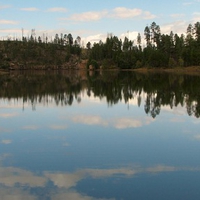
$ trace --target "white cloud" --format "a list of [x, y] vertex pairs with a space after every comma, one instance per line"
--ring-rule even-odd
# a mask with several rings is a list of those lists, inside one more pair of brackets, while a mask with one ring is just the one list
[[170, 16], [173, 18], [181, 18], [185, 16], [185, 14], [180, 14], [176, 13], [178, 14], [171, 14]]
[[173, 113], [177, 115], [185, 115], [186, 113], [186, 112], [185, 108], [179, 105], [175, 107], [174, 105], [173, 109], [169, 106], [165, 106], [167, 105], [164, 106], [160, 109], [162, 109], [162, 112], [168, 112], [173, 114]]
[[122, 175], [127, 177], [131, 177], [137, 174], [144, 173], [161, 173], [165, 172], [182, 171], [199, 171], [200, 169], [196, 168], [178, 167], [162, 165], [155, 165], [157, 166], [143, 168], [139, 166], [138, 166], [131, 168], [124, 168], [104, 169], [89, 169], [91, 168], [75, 171], [77, 172], [69, 173], [52, 173], [46, 172], [44, 176], [51, 180], [54, 184], [55, 185], [61, 188], [65, 187], [63, 188], [69, 189], [72, 187], [76, 186], [79, 181], [87, 177], [91, 177], [95, 179], [103, 178], [107, 178], [112, 176], [115, 175]]
[[124, 7], [117, 7], [111, 10], [93, 11], [86, 12], [82, 13], [77, 13], [72, 15], [68, 18], [63, 18], [59, 20], [68, 20], [78, 22], [82, 22], [97, 21], [102, 19], [103, 18], [109, 18], [124, 19], [128, 19], [138, 17], [145, 19], [153, 19], [157, 17], [148, 11], [144, 11], [141, 9], [135, 8], [131, 9]]
[[195, 134], [194, 139], [199, 140], [200, 140], [200, 134], [197, 135], [196, 136]]
[[24, 11], [28, 11], [32, 12], [39, 11], [39, 9], [34, 7], [30, 7], [28, 8], [21, 8], [20, 10]]
[[185, 120], [181, 118], [175, 117], [177, 118], [173, 118], [169, 121], [176, 123], [181, 123], [185, 122]]
[[174, 34], [175, 33], [179, 35], [184, 34], [186, 32], [187, 26], [190, 24], [186, 21], [182, 20], [177, 20], [179, 21], [176, 21], [166, 24], [160, 26], [161, 30], [161, 33], [165, 34], [169, 34], [172, 30]]
[[121, 118], [123, 119], [119, 119], [115, 121], [115, 128], [120, 129], [130, 128], [134, 128], [141, 127], [142, 126], [142, 122], [139, 120], [131, 119]]
[[15, 113], [2, 113], [1, 112], [0, 117], [4, 118], [8, 118], [15, 117], [19, 114]]
[[68, 20], [78, 22], [83, 22], [96, 21], [101, 19], [107, 15], [107, 11], [100, 11], [98, 12], [93, 11], [87, 12], [86, 12], [78, 14], [79, 13], [71, 15], [70, 18], [65, 18], [60, 20]]
[[3, 144], [7, 144], [5, 145], [10, 144], [13, 142], [10, 140], [2, 140], [1, 143]]
[[32, 195], [25, 191], [18, 188], [5, 188], [1, 187], [0, 190], [0, 199], [3, 200], [36, 200], [36, 197]]
[[50, 8], [46, 11], [49, 12], [67, 12], [67, 9], [62, 7], [53, 7], [55, 8]]
[[125, 176], [132, 176], [136, 174], [139, 170], [137, 172], [137, 169], [121, 168], [117, 169], [88, 169], [82, 170], [83, 175], [84, 174], [88, 174], [87, 175], [93, 178], [99, 178], [110, 177], [116, 174], [121, 174]]
[[2, 5], [1, 7], [0, 5], [0, 10], [5, 9], [11, 7], [10, 5]]
[[147, 118], [141, 119], [126, 118], [116, 119], [114, 123], [114, 127], [118, 129], [134, 128], [136, 128], [141, 127], [145, 125], [147, 125], [153, 122], [154, 120], [154, 119], [150, 117], [149, 118], [145, 117]]
[[0, 160], [3, 160], [13, 155], [9, 153], [3, 153], [5, 154], [0, 154]]
[[31, 172], [17, 168], [11, 167], [7, 167], [9, 168], [0, 168], [0, 183], [6, 186], [11, 187], [15, 186], [17, 182], [18, 183], [22, 185], [27, 185], [31, 187], [40, 187], [45, 186], [46, 181], [47, 181], [45, 177], [43, 177], [37, 176]]
[[[88, 41], [92, 42], [90, 43], [96, 43], [94, 42], [98, 43], [100, 40], [104, 42], [106, 41], [107, 35], [103, 34], [97, 34], [95, 35], [91, 35], [87, 37], [83, 38], [82, 39], [87, 42]], [[93, 103], [95, 100], [96, 103], [100, 103], [100, 102], [99, 98], [93, 97], [91, 97], [90, 100], [92, 99]]]
[[189, 6], [193, 4], [193, 2], [184, 2], [183, 5], [185, 6]]
[[112, 14], [111, 15], [112, 17], [117, 18], [123, 19], [126, 18], [132, 18], [138, 16], [140, 16], [142, 14], [142, 10], [140, 9], [134, 8], [136, 9], [130, 9], [123, 7], [118, 7], [114, 9]]
[[[106, 34], [93, 34], [95, 35], [91, 35], [87, 37], [83, 37], [82, 40], [85, 44], [89, 41], [92, 43], [90, 44], [97, 43], [101, 40], [103, 42], [105, 42], [107, 38], [108, 35]], [[127, 32], [121, 33], [118, 37], [123, 40], [126, 37], [130, 39], [130, 40], [134, 40], [136, 41], [138, 33], [137, 31], [129, 31]], [[102, 100], [101, 98], [101, 100], [98, 98], [94, 97], [90, 97], [90, 101], [92, 98], [92, 102], [100, 103]], [[142, 40], [142, 44], [143, 42], [143, 38], [141, 34]]]
[[[0, 104], [0, 109], [12, 109], [10, 108], [14, 109], [18, 108], [27, 107], [27, 105], [23, 105], [23, 103], [17, 103], [17, 104], [14, 102], [9, 101], [9, 102], [8, 104], [4, 104], [4, 106], [2, 101], [2, 105], [0, 101], [1, 106]], [[1, 32], [4, 33], [20, 33], [21, 35], [22, 30], [20, 29], [3, 29], [5, 30], [0, 30], [0, 34]], [[5, 100], [8, 102], [8, 99]]]
[[67, 143], [65, 143], [62, 145], [66, 147], [70, 146], [70, 144], [66, 142]]
[[[3, 166], [4, 161], [8, 158], [12, 156], [12, 154], [6, 153], [2, 154], [0, 154], [0, 166]], [[1, 143], [1, 142], [0, 141], [0, 143]], [[0, 182], [0, 184], [1, 184], [1, 183]], [[0, 199], [1, 199], [1, 198], [0, 197]]]
[[158, 166], [146, 168], [144, 171], [151, 173], [155, 173], [168, 172], [172, 172], [178, 170], [178, 168], [172, 166], [158, 165]]
[[81, 115], [83, 116], [76, 116], [72, 118], [72, 122], [73, 121], [77, 123], [80, 123], [90, 125], [98, 125], [107, 126], [108, 124], [109, 123], [105, 120], [104, 120], [99, 116], [87, 116]]
[[149, 19], [147, 20], [152, 19], [153, 19], [157, 18], [157, 16], [153, 14], [148, 11], [144, 11], [143, 14], [142, 18], [145, 19]]
[[63, 130], [67, 129], [67, 126], [65, 125], [52, 125], [51, 124], [50, 129], [57, 130]]
[[[125, 33], [122, 33], [119, 37], [119, 38], [124, 39], [126, 37], [130, 39], [128, 40], [136, 40], [138, 35], [138, 32], [134, 31], [131, 32], [129, 31]], [[133, 101], [133, 100], [132, 99], [132, 101]]]
[[78, 193], [75, 189], [72, 190], [80, 181], [88, 177], [95, 179], [110, 178], [108, 177], [117, 176], [130, 178], [135, 175], [143, 173], [161, 173], [177, 171], [199, 171], [199, 168], [183, 167], [178, 167], [162, 165], [156, 165], [152, 167], [142, 167], [138, 166], [130, 167], [103, 169], [93, 169], [91, 168], [81, 169], [74, 172], [43, 172], [43, 175], [39, 176], [29, 171], [18, 168], [10, 167], [0, 167], [0, 182], [1, 186], [0, 191], [0, 200], [8, 200], [12, 199], [19, 200], [34, 200], [38, 199], [38, 196], [33, 196], [27, 191], [23, 190], [18, 186], [27, 186], [28, 188], [37, 187], [46, 188], [46, 183], [50, 181], [56, 186], [57, 186], [53, 193], [48, 194], [51, 199], [61, 200], [64, 199], [91, 200], [95, 198]]
[[22, 129], [27, 130], [37, 130], [39, 128], [37, 126], [33, 125], [29, 125], [27, 126], [23, 126]]
[[7, 25], [5, 24], [11, 25], [15, 25], [19, 23], [19, 22], [12, 20], [2, 20], [4, 19], [0, 20], [0, 24], [2, 24]]
[[3, 132], [9, 132], [11, 131], [2, 127], [0, 127], [0, 133]]
[[193, 20], [192, 18], [193, 22], [194, 23], [195, 23], [199, 21], [200, 21], [200, 12], [197, 12], [193, 13]]
[[45, 173], [45, 177], [46, 177], [55, 183], [53, 184], [57, 186], [57, 187], [61, 187], [70, 188], [74, 186], [76, 186], [77, 182], [84, 178], [84, 173], [82, 173], [76, 172], [71, 174], [69, 173], [47, 173], [49, 172]]
[[[52, 196], [52, 200], [61, 200], [65, 199], [70, 200], [96, 200], [96, 198], [91, 197], [81, 194], [77, 193], [79, 192], [73, 191], [69, 191], [63, 192], [64, 191], [60, 192], [59, 193]], [[105, 198], [104, 200], [106, 200]]]
[[193, 123], [196, 124], [200, 124], [199, 118], [194, 118]]
[[83, 170], [79, 170], [73, 173], [53, 173], [55, 174], [49, 173], [45, 173], [45, 177], [46, 177], [52, 181], [56, 186], [60, 187], [64, 187], [68, 189], [72, 187], [77, 185], [78, 182], [88, 176], [95, 178], [97, 178], [108, 177], [114, 174], [124, 174], [124, 173], [129, 175], [135, 173], [130, 171], [133, 171], [129, 169], [90, 169], [85, 169]]
[[148, 11], [144, 11], [141, 9], [136, 8], [132, 9], [131, 9], [124, 7], [118, 7], [114, 9], [112, 10], [114, 11], [112, 11], [110, 16], [118, 19], [123, 19], [139, 17], [140, 15], [140, 18], [147, 19], [152, 19], [156, 18], [156, 16], [152, 14]]
[[87, 116], [84, 115], [80, 116], [76, 116], [72, 118], [72, 122], [73, 121], [76, 123], [80, 123], [88, 125], [95, 125], [108, 126], [108, 125], [117, 129], [135, 128], [145, 126], [143, 125], [147, 125], [153, 122], [155, 120], [150, 117], [147, 117], [139, 119], [129, 118], [117, 118], [113, 120], [114, 119], [103, 119], [99, 116]]

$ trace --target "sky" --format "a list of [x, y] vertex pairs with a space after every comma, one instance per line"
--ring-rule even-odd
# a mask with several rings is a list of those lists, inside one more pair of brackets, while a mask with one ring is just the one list
[[0, 39], [13, 38], [21, 38], [22, 34], [27, 37], [31, 35], [31, 30], [34, 29], [36, 37], [41, 36], [51, 39], [57, 34], [67, 34], [71, 33], [74, 39], [79, 35], [82, 39], [82, 43], [91, 42], [98, 42], [100, 39], [104, 41], [108, 34], [115, 35], [123, 39], [125, 36], [132, 40], [136, 40], [138, 32], [143, 36], [144, 28], [154, 22], [161, 27], [161, 33], [166, 34], [172, 32], [180, 34], [185, 33], [189, 23], [193, 24], [200, 20], [200, 0], [155, 0], [149, 1], [139, 0], [111, 0], [107, 1], [97, 0], [77, 0], [73, 1], [61, 0], [36, 0], [32, 1], [28, 0], [0, 0]]

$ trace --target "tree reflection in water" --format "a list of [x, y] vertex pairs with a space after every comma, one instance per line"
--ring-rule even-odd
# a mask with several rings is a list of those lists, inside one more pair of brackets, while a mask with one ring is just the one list
[[[19, 72], [12, 72], [9, 74], [0, 76], [0, 98], [9, 100], [13, 99], [17, 100], [22, 98], [24, 103], [28, 102], [32, 104], [32, 109], [36, 109], [37, 103], [47, 104], [54, 101], [56, 105], [67, 106], [71, 106], [74, 101], [81, 102], [81, 93], [85, 90], [89, 98], [91, 94], [100, 99], [106, 98], [108, 105], [111, 106], [123, 100], [127, 105], [130, 100], [137, 99], [138, 106], [141, 106], [142, 97], [144, 102], [144, 111], [149, 114], [154, 118], [159, 114], [163, 106], [170, 106], [171, 109], [180, 105], [186, 108], [188, 115], [198, 117], [200, 116], [200, 76], [181, 75], [177, 75], [166, 73], [139, 73], [127, 71], [128, 72], [110, 71], [97, 72], [77, 71], [21, 71]], [[141, 96], [142, 93], [146, 95]]]

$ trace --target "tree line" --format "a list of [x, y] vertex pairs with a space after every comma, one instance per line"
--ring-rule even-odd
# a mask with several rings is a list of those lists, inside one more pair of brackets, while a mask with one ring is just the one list
[[43, 69], [50, 67], [54, 69], [64, 68], [68, 68], [73, 65], [75, 66], [83, 60], [87, 60], [87, 67], [97, 68], [103, 68], [107, 69], [112, 67], [122, 69], [131, 69], [145, 67], [152, 67], [156, 68], [171, 67], [200, 66], [200, 22], [196, 22], [195, 24], [189, 24], [185, 34], [178, 35], [177, 33], [170, 32], [170, 34], [162, 34], [161, 31], [160, 26], [153, 22], [152, 21], [151, 25], [144, 28], [144, 34], [145, 46], [143, 43], [141, 33], [138, 33], [137, 38], [135, 42], [126, 37], [123, 40], [111, 34], [107, 37], [105, 42], [101, 41], [101, 40], [97, 43], [92, 44], [88, 42], [85, 47], [81, 45], [81, 37], [79, 36], [74, 39], [71, 33], [67, 34], [56, 34], [53, 40], [49, 41], [48, 37], [36, 37], [32, 35], [29, 37], [22, 37], [22, 40], [10, 40], [0, 41], [0, 68], [7, 69], [17, 64], [20, 69], [34, 68], [36, 65]]
[[[123, 41], [116, 36], [111, 35], [107, 38], [105, 42], [100, 41], [99, 43], [95, 43], [90, 50], [89, 63], [97, 67], [100, 65], [105, 66], [113, 65], [123, 69], [131, 68], [150, 67], [173, 67], [196, 66], [200, 66], [200, 22], [198, 22], [193, 25], [189, 24], [186, 31], [186, 35], [183, 34], [179, 35], [171, 31], [170, 34], [162, 34], [160, 28], [161, 27], [154, 22], [150, 26], [146, 26], [144, 30], [145, 47], [143, 47], [142, 42], [142, 38], [140, 33], [138, 33], [136, 44], [126, 36]], [[88, 44], [88, 49], [90, 46]]]

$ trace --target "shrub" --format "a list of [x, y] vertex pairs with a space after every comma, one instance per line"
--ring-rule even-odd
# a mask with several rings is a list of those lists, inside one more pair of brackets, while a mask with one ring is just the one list
[[136, 64], [136, 68], [141, 68], [142, 66], [142, 62], [138, 60], [137, 60]]
[[183, 67], [184, 65], [184, 60], [181, 58], [179, 58], [178, 63], [179, 67]]
[[90, 65], [92, 65], [94, 69], [98, 69], [99, 67], [99, 66], [96, 60], [92, 59], [93, 60], [88, 60], [87, 67], [88, 69]]
[[168, 66], [172, 68], [173, 68], [177, 67], [177, 62], [174, 60], [175, 59], [170, 57], [169, 59]]

